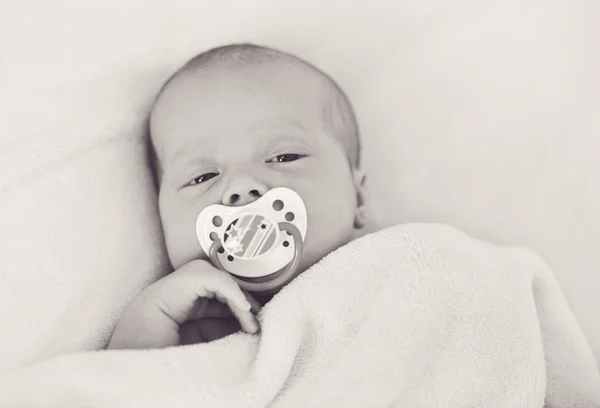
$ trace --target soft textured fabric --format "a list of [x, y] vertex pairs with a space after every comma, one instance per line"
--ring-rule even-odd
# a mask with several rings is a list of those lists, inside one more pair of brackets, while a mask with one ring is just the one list
[[210, 343], [156, 350], [91, 352], [55, 358], [15, 373], [0, 383], [0, 406], [5, 407], [172, 407], [454, 407], [535, 408], [550, 407], [600, 407], [600, 380], [593, 354], [550, 269], [538, 256], [524, 249], [494, 246], [471, 238], [448, 226], [416, 224], [396, 227], [365, 236], [336, 251], [291, 283], [260, 312], [262, 331], [259, 335], [238, 334]]
[[[102, 347], [108, 340], [120, 311], [142, 288], [167, 270], [155, 203], [153, 181], [149, 175], [142, 141], [133, 139], [124, 139], [119, 142], [86, 147], [74, 144], [70, 146], [56, 144], [55, 149], [72, 149], [72, 154], [51, 161], [51, 152], [39, 159], [39, 168], [20, 173], [18, 178], [9, 184], [0, 185], [0, 260], [0, 373], [32, 360], [65, 352]], [[28, 167], [15, 161], [12, 176]]]

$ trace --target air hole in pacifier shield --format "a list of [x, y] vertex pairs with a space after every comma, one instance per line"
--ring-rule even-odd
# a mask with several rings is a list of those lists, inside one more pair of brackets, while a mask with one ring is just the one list
[[215, 216], [214, 218], [213, 216], [212, 222], [215, 227], [220, 227], [222, 225], [223, 221], [221, 217], [219, 216]]
[[294, 220], [295, 218], [295, 217], [294, 213], [290, 212], [289, 212], [285, 214], [285, 219], [290, 222]]
[[228, 225], [223, 236], [223, 246], [230, 256], [246, 259], [251, 259], [259, 256], [267, 252], [274, 246], [277, 239], [279, 230], [278, 225], [273, 222], [261, 214], [253, 213], [249, 213], [241, 216]]
[[273, 202], [273, 209], [276, 211], [281, 211], [283, 209], [284, 205], [282, 201], [281, 200], [277, 200]]

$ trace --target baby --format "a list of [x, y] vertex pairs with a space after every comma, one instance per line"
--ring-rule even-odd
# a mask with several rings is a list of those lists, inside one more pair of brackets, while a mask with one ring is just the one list
[[169, 258], [175, 271], [146, 288], [125, 310], [111, 340], [109, 348], [153, 348], [215, 340], [240, 330], [255, 334], [259, 329], [254, 315], [280, 288], [261, 293], [244, 293], [231, 276], [213, 266], [198, 243], [195, 229], [196, 217], [206, 207], [213, 204], [236, 206], [249, 204], [275, 187], [289, 187], [304, 200], [308, 218], [308, 227], [298, 273], [304, 271], [328, 254], [365, 232], [364, 174], [359, 167], [359, 132], [350, 102], [334, 80], [318, 69], [294, 56], [261, 46], [242, 44], [212, 49], [192, 59], [169, 79], [159, 94], [150, 115], [150, 133], [159, 188], [159, 207]]

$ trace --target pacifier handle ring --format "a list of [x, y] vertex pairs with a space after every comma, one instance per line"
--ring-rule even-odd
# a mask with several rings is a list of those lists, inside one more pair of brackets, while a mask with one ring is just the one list
[[[289, 232], [294, 240], [295, 245], [293, 259], [283, 270], [277, 277], [272, 280], [263, 282], [248, 282], [238, 278], [232, 274], [232, 276], [242, 289], [255, 292], [260, 292], [273, 289], [285, 283], [296, 271], [298, 267], [303, 248], [303, 243], [301, 234], [298, 228], [294, 225], [288, 222], [282, 222], [277, 225], [281, 231]], [[208, 255], [213, 264], [222, 270], [226, 271], [216, 253], [222, 245], [220, 237], [212, 243]]]

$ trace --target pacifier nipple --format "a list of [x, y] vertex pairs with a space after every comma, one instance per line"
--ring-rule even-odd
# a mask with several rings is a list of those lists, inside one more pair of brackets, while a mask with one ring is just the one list
[[286, 283], [293, 278], [301, 257], [307, 226], [307, 218], [306, 209], [300, 196], [289, 188], [276, 188], [269, 191], [258, 200], [245, 206], [235, 207], [220, 205], [213, 205], [204, 209], [197, 218], [196, 231], [200, 245], [215, 266], [232, 274], [242, 288], [254, 291], [264, 291]]

